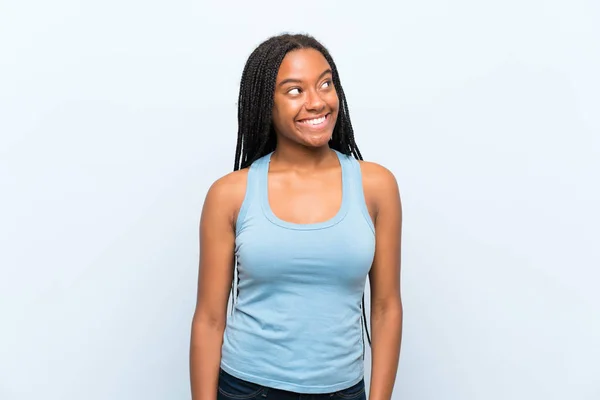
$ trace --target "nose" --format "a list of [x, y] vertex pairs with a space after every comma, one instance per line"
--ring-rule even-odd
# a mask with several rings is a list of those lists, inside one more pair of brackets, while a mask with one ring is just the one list
[[326, 104], [318, 91], [312, 90], [308, 90], [310, 91], [305, 92], [307, 97], [306, 96], [306, 101], [305, 106], [307, 110], [314, 111], [318, 111], [316, 112], [322, 111]]

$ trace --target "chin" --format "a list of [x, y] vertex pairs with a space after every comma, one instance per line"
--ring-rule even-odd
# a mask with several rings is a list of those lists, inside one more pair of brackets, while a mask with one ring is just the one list
[[303, 135], [301, 143], [307, 147], [314, 148], [320, 148], [325, 146], [329, 146], [329, 141], [331, 137], [331, 132], [326, 134], [318, 135]]

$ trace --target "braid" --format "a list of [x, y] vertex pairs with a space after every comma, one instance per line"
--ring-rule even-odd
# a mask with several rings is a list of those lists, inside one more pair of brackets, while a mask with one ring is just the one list
[[326, 48], [311, 36], [298, 34], [283, 34], [268, 39], [257, 47], [250, 55], [245, 65], [242, 75], [238, 100], [238, 135], [234, 165], [234, 170], [246, 168], [259, 158], [275, 150], [276, 142], [275, 133], [272, 126], [272, 119], [273, 97], [277, 74], [282, 61], [287, 53], [294, 50], [306, 48], [312, 48], [321, 52], [331, 67], [332, 71], [334, 86], [339, 99], [340, 107], [338, 118], [330, 143], [330, 147], [345, 154], [354, 156], [358, 161], [363, 159], [355, 141], [353, 129], [350, 119], [348, 106], [335, 63]]
[[[340, 104], [337, 120], [329, 146], [333, 149], [347, 155], [351, 155], [358, 160], [363, 159], [355, 140], [347, 103], [345, 95], [335, 63], [328, 51], [324, 46], [311, 36], [302, 34], [283, 34], [268, 39], [259, 45], [250, 55], [243, 69], [238, 100], [238, 134], [234, 164], [234, 171], [249, 167], [256, 160], [275, 150], [276, 144], [276, 137], [272, 123], [272, 111], [274, 103], [274, 94], [276, 79], [280, 66], [286, 54], [290, 51], [307, 48], [311, 48], [320, 52], [331, 66], [333, 82]], [[363, 293], [362, 302], [363, 322], [369, 345], [371, 341], [366, 321], [365, 300]], [[232, 285], [232, 298], [235, 291]], [[237, 273], [237, 261], [235, 269]], [[239, 283], [239, 275], [236, 284]]]

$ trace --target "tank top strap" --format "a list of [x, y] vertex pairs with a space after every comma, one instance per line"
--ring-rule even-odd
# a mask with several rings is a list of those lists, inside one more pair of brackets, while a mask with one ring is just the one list
[[351, 155], [345, 155], [341, 153], [338, 153], [341, 162], [345, 164], [345, 168], [342, 169], [346, 175], [345, 180], [348, 184], [349, 200], [353, 209], [360, 212], [373, 232], [375, 231], [372, 220], [367, 207], [364, 192], [360, 162]]
[[260, 197], [259, 199], [261, 184], [261, 177], [265, 162], [264, 163], [266, 156], [260, 158], [251, 164], [248, 170], [245, 195], [236, 221], [236, 235], [238, 234], [249, 212], [252, 213], [251, 210], [258, 206], [260, 209]]

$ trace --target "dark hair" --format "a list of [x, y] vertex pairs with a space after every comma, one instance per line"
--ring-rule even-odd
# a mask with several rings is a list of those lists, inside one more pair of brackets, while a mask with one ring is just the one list
[[362, 156], [356, 144], [352, 127], [347, 103], [336, 66], [331, 56], [326, 48], [311, 36], [303, 34], [282, 34], [268, 39], [258, 46], [250, 55], [245, 65], [241, 79], [238, 103], [238, 135], [235, 158], [234, 170], [243, 169], [259, 158], [275, 150], [276, 140], [274, 129], [272, 125], [272, 113], [276, 78], [283, 59], [287, 53], [294, 50], [310, 48], [317, 50], [323, 55], [331, 67], [333, 82], [340, 104], [338, 116], [330, 143], [330, 147], [347, 155], [351, 154], [357, 159], [362, 160]]
[[[333, 83], [340, 103], [337, 120], [329, 146], [334, 149], [346, 155], [352, 155], [359, 160], [363, 159], [355, 141], [347, 103], [336, 66], [327, 49], [312, 36], [304, 34], [282, 34], [270, 38], [259, 45], [250, 55], [245, 65], [241, 78], [238, 105], [238, 134], [234, 166], [234, 171], [248, 167], [255, 161], [265, 155], [275, 150], [276, 144], [276, 137], [272, 123], [272, 112], [274, 101], [274, 94], [276, 79], [280, 66], [286, 54], [294, 50], [310, 48], [317, 50], [322, 54], [331, 67]], [[362, 303], [363, 321], [368, 342], [371, 343], [366, 321], [365, 302], [363, 293]], [[236, 292], [232, 285], [232, 295]]]

